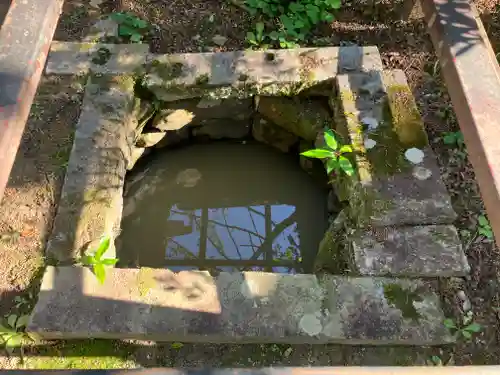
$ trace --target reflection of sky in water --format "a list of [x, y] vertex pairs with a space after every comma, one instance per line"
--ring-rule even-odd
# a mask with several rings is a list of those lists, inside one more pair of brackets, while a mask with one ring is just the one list
[[[295, 207], [288, 205], [269, 205], [270, 217], [266, 218], [266, 211], [264, 204], [259, 206], [218, 208], [207, 208], [206, 227], [206, 255], [200, 254], [203, 238], [202, 210], [198, 209], [194, 211], [181, 210], [173, 206], [167, 224], [172, 223], [172, 227], [179, 228], [167, 232], [179, 234], [166, 239], [165, 255], [168, 263], [168, 259], [194, 259], [253, 260], [268, 261], [270, 266], [279, 259], [294, 261], [300, 261], [299, 246], [299, 238], [297, 232], [297, 222], [292, 222], [282, 230], [277, 226], [294, 213]], [[267, 251], [259, 250], [266, 237], [272, 236], [276, 228], [276, 233], [271, 248]], [[274, 266], [271, 271], [278, 272], [294, 272], [290, 267], [278, 267]], [[215, 266], [219, 271], [232, 271], [234, 267]], [[245, 270], [264, 270], [263, 266], [253, 267], [244, 266]], [[177, 270], [187, 267], [168, 267]], [[266, 233], [266, 220], [267, 218], [267, 230], [272, 233]]]

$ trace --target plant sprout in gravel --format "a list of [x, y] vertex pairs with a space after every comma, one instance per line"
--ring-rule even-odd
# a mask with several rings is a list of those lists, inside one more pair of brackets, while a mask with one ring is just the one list
[[132, 42], [136, 43], [140, 43], [145, 35], [149, 32], [150, 26], [147, 21], [145, 21], [134, 15], [126, 12], [118, 12], [111, 15], [111, 19], [119, 25], [118, 30], [118, 34], [120, 37], [127, 38]]
[[344, 154], [353, 152], [352, 147], [348, 145], [342, 145], [336, 140], [334, 132], [330, 130], [324, 133], [324, 139], [327, 147], [309, 150], [301, 153], [302, 156], [310, 157], [311, 158], [326, 159], [327, 174], [329, 175], [333, 172], [338, 173], [336, 172], [343, 171], [347, 176], [352, 176], [354, 172], [354, 167], [348, 158]]

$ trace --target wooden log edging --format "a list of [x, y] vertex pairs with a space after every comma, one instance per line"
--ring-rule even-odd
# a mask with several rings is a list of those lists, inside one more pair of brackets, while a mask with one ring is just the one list
[[473, 166], [489, 219], [496, 238], [500, 238], [500, 141], [500, 69], [493, 50], [477, 12], [468, 0], [421, 0], [421, 5], [430, 35], [440, 61], [444, 78], [459, 124], [464, 136], [469, 158]]
[[37, 89], [51, 43], [62, 8], [64, 0], [35, 0], [27, 1], [13, 0], [0, 31], [0, 201], [3, 195], [21, 140], [35, 93]]

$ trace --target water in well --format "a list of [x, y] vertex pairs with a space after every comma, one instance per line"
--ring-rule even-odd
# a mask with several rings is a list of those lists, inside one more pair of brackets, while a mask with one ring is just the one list
[[194, 145], [158, 154], [141, 168], [128, 177], [125, 188], [122, 230], [118, 243], [118, 256], [123, 267], [167, 267], [176, 271], [184, 269], [201, 269], [214, 271], [259, 270], [270, 272], [311, 272], [319, 243], [327, 227], [326, 176], [324, 185], [320, 184], [301, 169], [296, 159], [262, 144], [248, 143], [218, 143]]

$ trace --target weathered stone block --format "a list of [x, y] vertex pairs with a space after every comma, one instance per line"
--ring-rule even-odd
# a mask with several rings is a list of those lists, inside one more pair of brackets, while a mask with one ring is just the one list
[[362, 347], [358, 348], [353, 348], [346, 359], [346, 361], [351, 366], [426, 366], [432, 355], [432, 351], [430, 348], [416, 347]]
[[449, 340], [436, 295], [424, 289], [420, 282], [385, 279], [330, 277], [319, 280], [313, 275], [288, 275], [256, 272], [222, 273], [213, 278], [208, 272], [186, 272], [174, 273], [165, 269], [109, 269], [104, 285], [99, 284], [95, 277], [86, 267], [48, 267], [44, 276], [38, 301], [27, 330], [38, 333], [44, 338], [96, 338], [143, 339], [163, 341], [203, 342], [226, 342], [323, 343], [328, 342], [385, 344], [390, 343], [420, 344], [445, 343]]
[[[81, 251], [89, 246], [95, 247], [102, 235], [113, 235], [118, 233], [122, 207], [122, 191], [126, 168], [131, 158], [131, 150], [137, 124], [134, 109], [133, 78], [126, 76], [105, 76], [103, 77], [91, 77], [87, 85], [80, 116], [76, 129], [73, 147], [70, 157], [53, 230], [47, 246], [47, 253], [49, 257], [62, 262], [71, 260], [79, 256]], [[113, 255], [114, 247], [106, 254]]]
[[300, 101], [297, 99], [293, 99], [282, 97], [277, 97], [261, 96], [258, 104], [257, 111], [265, 117], [277, 125], [303, 139], [309, 141], [313, 141], [317, 138], [318, 134], [323, 133], [324, 129], [328, 129], [333, 127], [333, 120], [327, 110], [320, 104], [314, 101]]
[[182, 109], [192, 113], [193, 117], [190, 125], [196, 126], [202, 124], [204, 121], [216, 119], [231, 119], [239, 121], [250, 119], [254, 112], [252, 102], [252, 98], [240, 99], [235, 98], [219, 99], [197, 98], [198, 99], [182, 100], [168, 103], [168, 109]]
[[181, 129], [188, 125], [192, 124], [194, 118], [194, 114], [188, 110], [182, 109], [163, 109], [158, 112], [153, 120], [152, 126], [157, 129], [161, 131], [176, 131]]
[[153, 56], [151, 65], [144, 81], [145, 85], [161, 100], [168, 101], [207, 96], [216, 99], [232, 97], [244, 98], [254, 94], [273, 95], [293, 95], [311, 86], [334, 78], [337, 72], [382, 70], [382, 63], [376, 47], [363, 47], [351, 46], [344, 47], [304, 48], [284, 50], [250, 51], [215, 53], [160, 55]]
[[256, 115], [254, 119], [252, 130], [252, 136], [258, 141], [271, 146], [283, 152], [288, 152], [292, 146], [298, 142], [298, 137], [286, 130], [261, 117]]
[[202, 125], [193, 129], [191, 133], [195, 136], [207, 136], [211, 139], [217, 140], [222, 139], [240, 139], [248, 137], [250, 133], [250, 120], [241, 120], [243, 121], [224, 119], [213, 119], [202, 121]]
[[[452, 223], [456, 216], [451, 205], [450, 198], [440, 177], [440, 172], [435, 155], [429, 145], [422, 121], [405, 80], [397, 85], [392, 81], [382, 80], [380, 73], [374, 72], [370, 74], [357, 74], [341, 75], [337, 77], [339, 93], [338, 107], [335, 102], [337, 130], [343, 136], [346, 143], [352, 143], [356, 152], [352, 159], [357, 166], [354, 178], [341, 177], [337, 183], [342, 196], [350, 201], [353, 213], [361, 225], [386, 226], [412, 224], [441, 224]], [[402, 76], [396, 74], [397, 80]]]
[[185, 127], [179, 130], [169, 131], [165, 131], [166, 135], [160, 142], [155, 145], [155, 148], [159, 148], [176, 146], [185, 142], [189, 140], [190, 136], [190, 131], [188, 127]]
[[155, 132], [145, 132], [141, 134], [138, 138], [136, 142], [136, 146], [139, 147], [147, 148], [148, 147], [152, 147], [156, 145], [166, 136], [166, 132], [157, 131]]
[[127, 74], [131, 74], [146, 62], [146, 58], [149, 52], [149, 48], [147, 44], [110, 44], [88, 43], [58, 42], [52, 42], [46, 68], [46, 74], [73, 75], [85, 74], [90, 72], [114, 75]]
[[432, 277], [465, 276], [470, 269], [455, 227], [451, 225], [431, 225], [427, 226], [373, 228], [372, 230], [353, 235], [352, 242], [356, 267], [362, 275], [382, 275]]
[[451, 342], [454, 340], [443, 323], [444, 318], [443, 313], [439, 306], [439, 297], [422, 282], [418, 280], [411, 280], [380, 278], [355, 278], [326, 276], [321, 282], [327, 293], [325, 304], [327, 311], [322, 332], [327, 338], [340, 337], [348, 343], [355, 344], [389, 344], [428, 345]]

